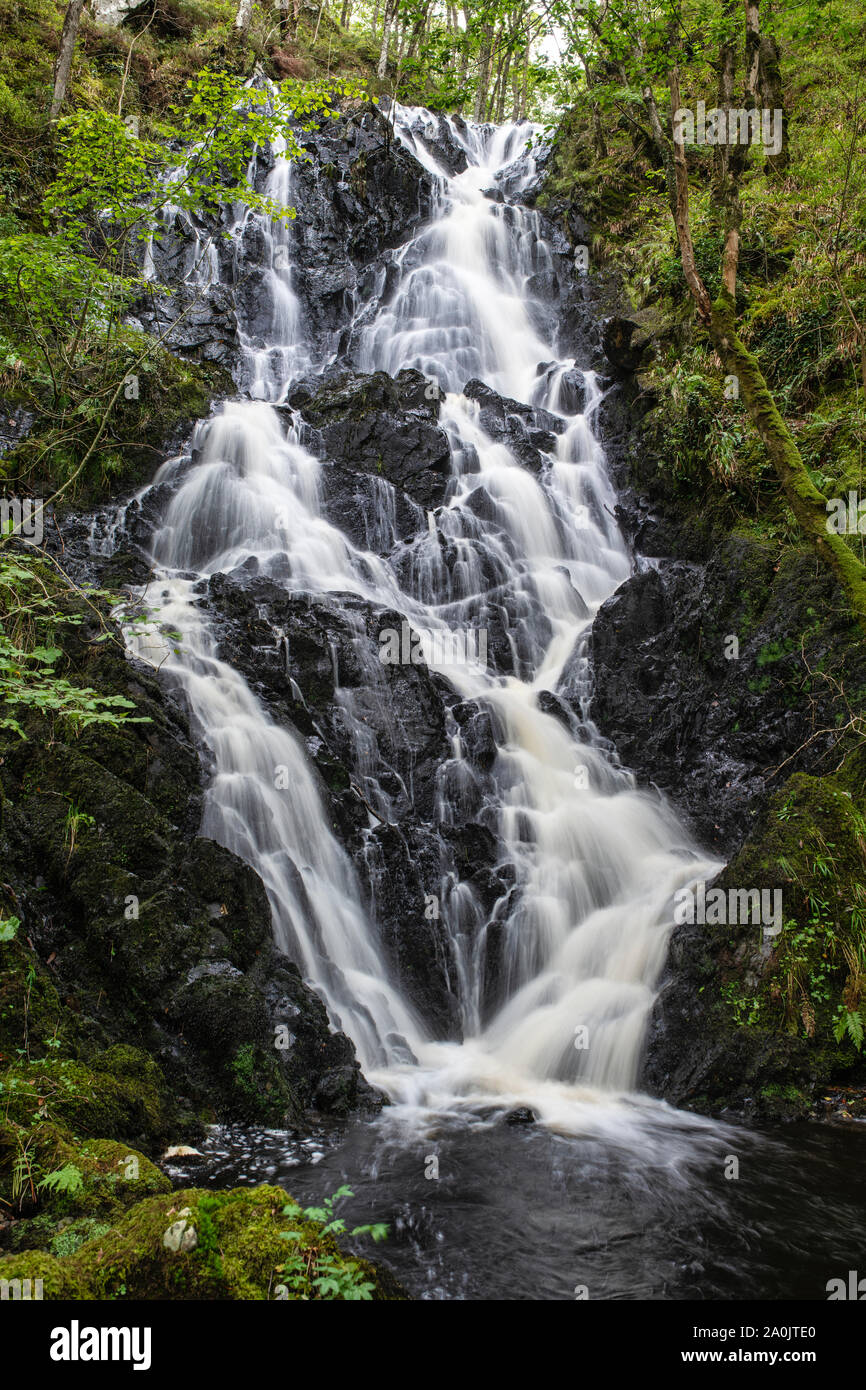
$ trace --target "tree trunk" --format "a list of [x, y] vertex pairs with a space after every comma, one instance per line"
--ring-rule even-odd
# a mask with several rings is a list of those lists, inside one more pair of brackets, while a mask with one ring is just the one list
[[52, 100], [50, 110], [50, 119], [53, 124], [58, 118], [65, 98], [81, 16], [85, 0], [70, 0], [64, 19], [60, 42], [60, 47], [54, 70], [54, 83]]
[[413, 26], [411, 37], [405, 61], [410, 62], [414, 57], [426, 31], [431, 2], [431, 0], [426, 0], [421, 13]]
[[[498, 120], [498, 110], [503, 70], [503, 57], [501, 52], [495, 70], [495, 78], [493, 84], [492, 92], [489, 98], [487, 106], [487, 118], [493, 121]], [[493, 63], [491, 66], [491, 76], [493, 72]], [[494, 51], [496, 46], [494, 41]]]
[[[458, 75], [458, 82], [461, 90], [465, 88], [467, 82], [469, 61], [468, 46], [469, 10], [464, 5], [463, 10], [465, 25], [464, 33], [460, 45], [460, 53]], [[458, 24], [456, 31], [460, 29]]]
[[252, 16], [252, 12], [253, 0], [239, 0], [234, 23], [234, 29], [244, 35], [248, 34]]
[[524, 54], [522, 80], [521, 110], [520, 113], [521, 119], [527, 119], [528, 103], [529, 69], [530, 63], [530, 45], [528, 40]]
[[781, 112], [781, 147], [778, 155], [768, 154], [765, 162], [774, 173], [783, 174], [787, 168], [789, 160], [788, 129], [787, 113], [785, 111], [778, 45], [772, 36], [761, 36], [759, 51], [759, 83], [763, 105], [773, 112], [777, 110]]
[[594, 149], [597, 158], [602, 159], [607, 157], [608, 153], [601, 116], [599, 104], [591, 96], [591, 90], [594, 84], [592, 71], [587, 54], [582, 50], [577, 50], [583, 67], [587, 91], [590, 101], [592, 117]]
[[[669, 193], [672, 198], [672, 213], [676, 229], [684, 277], [702, 320], [706, 325], [710, 324], [712, 315], [710, 299], [696, 266], [690, 223], [689, 204], [688, 173], [683, 133], [673, 120], [673, 113], [680, 108], [679, 72], [673, 67], [670, 78], [670, 95], [673, 135], [673, 160], [665, 159]], [[650, 120], [653, 131], [665, 142], [654, 99], [650, 107]], [[671, 182], [670, 171], [674, 175]], [[664, 147], [667, 156], [666, 141]]]
[[477, 123], [485, 120], [492, 65], [493, 35], [493, 27], [489, 24], [484, 24], [482, 44], [479, 56], [479, 63], [478, 84], [474, 109], [474, 119]]
[[500, 80], [500, 87], [499, 100], [497, 110], [497, 119], [500, 124], [505, 120], [505, 103], [511, 64], [511, 53], [509, 50], [506, 55]]
[[385, 79], [387, 68], [389, 42], [392, 24], [396, 11], [396, 0], [386, 0], [383, 18], [383, 34], [377, 70], [377, 75], [380, 80]]
[[747, 350], [736, 332], [734, 299], [724, 289], [712, 307], [711, 338], [727, 370], [738, 379], [751, 418], [768, 454], [796, 519], [822, 559], [832, 568], [858, 621], [866, 629], [866, 569], [849, 547], [844, 537], [828, 529], [826, 500], [812, 482], [799, 451], [776, 406], [756, 358]]

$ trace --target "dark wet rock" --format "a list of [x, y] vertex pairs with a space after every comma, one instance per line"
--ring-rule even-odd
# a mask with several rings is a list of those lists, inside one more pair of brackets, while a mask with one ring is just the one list
[[29, 434], [35, 419], [34, 414], [19, 403], [0, 398], [0, 456], [6, 453]]
[[470, 700], [453, 706], [452, 713], [459, 726], [463, 754], [472, 765], [485, 772], [490, 770], [497, 755], [496, 729], [493, 722], [495, 717], [490, 709], [476, 701]]
[[578, 414], [584, 411], [587, 400], [587, 392], [586, 379], [583, 372], [575, 367], [560, 376], [559, 387], [559, 407], [565, 414]]
[[[466, 123], [460, 115], [449, 118], [442, 113], [418, 112], [409, 122], [409, 132], [419, 155], [424, 151], [431, 154], [446, 174], [453, 176], [465, 171], [468, 166], [465, 148], [456, 137], [452, 126], [468, 135]], [[388, 102], [383, 99], [383, 107], [388, 110]]]
[[412, 1004], [437, 1037], [458, 1039], [460, 1031], [456, 970], [443, 912], [441, 883], [447, 859], [435, 827], [413, 821], [394, 825], [379, 825], [371, 832], [365, 854], [372, 904], [381, 932], [381, 940], [395, 973]]
[[[304, 213], [289, 225], [287, 251], [292, 270], [292, 287], [300, 302], [307, 335], [322, 358], [337, 351], [360, 300], [369, 298], [378, 267], [431, 214], [436, 181], [397, 140], [384, 114], [372, 103], [348, 115], [320, 120], [313, 130], [296, 132], [309, 157], [295, 162], [292, 173], [292, 199]], [[152, 248], [157, 279], [171, 288], [170, 295], [144, 295], [133, 307], [134, 321], [147, 331], [167, 331], [166, 344], [182, 356], [218, 363], [230, 369], [240, 385], [245, 375], [240, 354], [240, 330], [256, 341], [271, 340], [273, 297], [268, 286], [261, 220], [247, 217], [239, 235], [225, 236], [230, 226], [225, 212], [218, 218], [192, 216], [178, 213]], [[262, 192], [273, 165], [273, 156], [266, 150], [257, 156], [253, 177], [257, 189]], [[219, 281], [201, 285], [206, 252], [215, 257]]]
[[480, 408], [480, 422], [485, 431], [498, 442], [504, 443], [515, 455], [524, 466], [537, 473], [546, 465], [544, 455], [552, 452], [556, 446], [556, 436], [564, 430], [564, 422], [547, 410], [527, 405], [501, 396], [481, 381], [472, 378], [464, 387], [463, 394], [469, 399], [478, 401]]
[[[6, 891], [14, 893], [15, 910], [40, 960], [49, 961], [60, 999], [82, 1040], [131, 1042], [151, 1053], [182, 1104], [228, 1118], [234, 1116], [279, 1123], [300, 1118], [332, 1068], [358, 1067], [350, 1041], [331, 1032], [322, 1002], [303, 984], [296, 968], [272, 946], [270, 908], [261, 882], [249, 867], [223, 847], [196, 834], [200, 820], [202, 772], [182, 708], [149, 670], [125, 658], [120, 644], [92, 645], [100, 629], [91, 613], [61, 636], [71, 667], [98, 690], [132, 698], [145, 722], [116, 730], [91, 727], [70, 743], [40, 738], [35, 724], [26, 743], [4, 734], [0, 771], [4, 807], [0, 835]], [[284, 1051], [275, 1047], [275, 1029], [287, 1022], [295, 1039]], [[357, 1103], [370, 1103], [358, 1075]], [[70, 831], [70, 806], [76, 815], [74, 839]]]
[[[731, 1026], [730, 1013], [713, 1006], [721, 977], [732, 978], [731, 930], [713, 932], [702, 926], [678, 927], [672, 938], [664, 982], [652, 1013], [641, 1074], [641, 1084], [647, 1091], [683, 1108], [716, 1113], [727, 1108], [752, 1114], [756, 1118], [777, 1118], [808, 1114], [808, 1100], [820, 1082], [821, 1062], [804, 1038], [773, 1031]], [[780, 1103], [777, 1113], [773, 1106], [774, 1094]], [[797, 1107], [796, 1096], [804, 1098]]]
[[637, 371], [642, 364], [648, 345], [647, 340], [639, 335], [636, 339], [634, 334], [639, 333], [639, 325], [632, 320], [616, 316], [604, 320], [602, 341], [603, 351], [608, 361], [617, 375], [628, 375]]
[[571, 732], [575, 720], [573, 714], [567, 706], [564, 700], [552, 692], [544, 690], [538, 693], [538, 705], [541, 710], [555, 719]]
[[505, 1123], [509, 1125], [529, 1125], [537, 1123], [538, 1117], [533, 1109], [527, 1106], [521, 1106], [513, 1109], [505, 1114], [504, 1119]]
[[461, 880], [471, 886], [486, 914], [489, 916], [514, 884], [516, 872], [512, 863], [502, 861], [502, 846], [489, 828], [476, 822], [465, 821], [458, 827], [447, 827], [442, 833], [452, 847], [453, 859]]
[[[422, 663], [382, 663], [383, 634], [401, 633], [402, 617], [395, 612], [374, 607], [355, 595], [341, 594], [311, 598], [292, 594], [271, 579], [237, 572], [215, 576], [209, 583], [207, 601], [215, 621], [222, 657], [244, 673], [251, 686], [281, 722], [293, 723], [305, 735], [314, 761], [321, 763], [323, 754], [349, 770], [353, 782], [383, 820], [395, 821], [410, 813], [422, 817], [432, 812], [438, 765], [447, 752], [442, 701], [443, 683]], [[369, 729], [369, 745], [358, 746], [355, 732], [342, 711], [350, 703], [354, 717]], [[334, 777], [335, 769], [319, 766], [326, 783]]]
[[538, 145], [536, 137], [527, 130], [522, 138], [518, 134], [515, 157], [497, 174], [496, 181], [498, 187], [509, 201], [517, 201], [528, 207], [534, 207], [543, 189], [552, 151], [550, 145]]
[[[445, 500], [451, 471], [451, 458], [447, 437], [437, 424], [440, 404], [435, 386], [420, 372], [406, 368], [393, 379], [383, 372], [368, 375], [352, 372], [333, 375], [322, 385], [314, 378], [306, 378], [290, 391], [289, 403], [314, 430], [320, 456], [339, 465], [341, 472], [364, 473], [387, 480], [406, 494], [417, 507], [432, 508]], [[326, 485], [330, 498], [339, 494], [339, 482], [330, 478]], [[404, 520], [404, 525], [417, 521], [417, 512]]]
[[733, 535], [722, 542], [706, 566], [675, 561], [633, 576], [602, 607], [592, 628], [592, 653], [595, 687], [590, 713], [603, 732], [615, 743], [624, 763], [671, 795], [705, 846], [727, 856], [742, 842], [771, 790], [794, 771], [822, 768], [833, 745], [837, 711], [832, 683], [813, 680], [809, 672], [844, 658], [856, 686], [866, 677], [866, 664], [833, 597], [834, 582], [827, 573], [816, 575], [811, 556], [789, 551], [779, 563], [776, 547]]
[[195, 361], [215, 363], [229, 370], [236, 364], [240, 345], [235, 298], [230, 286], [210, 285], [204, 294], [197, 285], [174, 285], [171, 293], [138, 301], [132, 308], [136, 325], [151, 333], [163, 336], [166, 346], [179, 355]]

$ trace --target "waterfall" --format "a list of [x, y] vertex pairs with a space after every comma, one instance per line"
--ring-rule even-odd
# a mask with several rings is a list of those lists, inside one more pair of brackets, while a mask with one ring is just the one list
[[[244, 340], [250, 401], [232, 402], [197, 428], [193, 466], [179, 459], [164, 464], [151, 487], [170, 484], [152, 549], [155, 577], [143, 595], [149, 620], [127, 625], [129, 647], [182, 687], [211, 762], [202, 830], [255, 867], [269, 895], [276, 939], [324, 999], [334, 1024], [350, 1034], [368, 1077], [405, 1105], [452, 1108], [530, 1102], [545, 1120], [567, 1126], [570, 1106], [634, 1088], [645, 1027], [666, 952], [675, 890], [715, 871], [663, 801], [640, 791], [585, 714], [592, 688], [584, 642], [596, 610], [631, 573], [631, 561], [613, 516], [615, 500], [594, 426], [604, 387], [594, 373], [557, 356], [545, 312], [528, 283], [552, 264], [539, 213], [490, 193], [506, 178], [512, 196], [533, 171], [523, 152], [532, 127], [449, 125], [469, 164], [450, 177], [424, 143], [439, 117], [395, 106], [395, 132], [439, 182], [434, 219], [393, 255], [390, 298], [362, 305], [348, 336], [350, 365], [365, 372], [418, 367], [441, 394], [440, 422], [451, 442], [453, 473], [446, 501], [390, 559], [359, 548], [325, 517], [320, 501], [322, 464], [302, 445], [302, 431], [273, 408], [312, 358], [292, 281], [289, 237], [281, 223], [263, 229], [273, 310], [270, 342]], [[251, 564], [295, 595], [351, 594], [400, 614], [419, 633], [426, 663], [490, 713], [497, 749], [477, 819], [499, 836], [519, 889], [503, 935], [504, 995], [493, 1015], [484, 1019], [480, 988], [486, 918], [468, 885], [443, 885], [442, 908], [460, 986], [461, 1042], [438, 1040], [404, 996], [388, 965], [353, 864], [333, 834], [303, 744], [271, 718], [241, 675], [221, 660], [200, 599], [210, 577]], [[463, 394], [472, 378], [506, 397], [543, 408], [554, 417], [556, 442], [537, 477], [484, 429], [478, 393]], [[504, 622], [513, 655], [513, 674], [496, 674], [479, 651], [461, 649], [458, 638]], [[440, 779], [438, 814], [444, 825], [470, 776], [457, 731]], [[569, 725], [541, 707], [540, 692], [555, 691], [568, 669], [584, 712]], [[276, 147], [269, 194], [288, 203], [292, 170]], [[375, 649], [359, 635], [372, 691], [383, 678]], [[365, 732], [350, 698], [342, 706], [362, 748]], [[440, 558], [446, 542], [460, 559], [447, 570]], [[390, 485], [383, 482], [382, 518], [387, 518]]]

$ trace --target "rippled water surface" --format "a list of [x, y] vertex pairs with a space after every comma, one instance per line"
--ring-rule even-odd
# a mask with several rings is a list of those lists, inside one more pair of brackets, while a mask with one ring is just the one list
[[[348, 1225], [387, 1220], [392, 1234], [376, 1252], [416, 1298], [570, 1301], [584, 1285], [590, 1299], [653, 1300], [826, 1299], [826, 1281], [863, 1266], [866, 1253], [866, 1124], [794, 1124], [768, 1133], [710, 1123], [649, 1103], [606, 1108], [587, 1115], [584, 1134], [558, 1134], [536, 1125], [506, 1123], [503, 1117], [418, 1116], [396, 1109], [375, 1122], [328, 1123], [303, 1139], [281, 1131], [214, 1128], [200, 1147], [204, 1157], [170, 1169], [173, 1178], [223, 1186], [263, 1182], [283, 1184], [301, 1204], [314, 1204], [347, 1182], [356, 1194], [340, 1208]], [[732, 1156], [739, 1160], [739, 1178], [725, 1178]], [[429, 1177], [431, 1156], [438, 1158], [438, 1179]]]

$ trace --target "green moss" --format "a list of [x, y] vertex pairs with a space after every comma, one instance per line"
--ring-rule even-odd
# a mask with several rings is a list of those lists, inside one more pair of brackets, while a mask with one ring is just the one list
[[42, 1118], [59, 1123], [78, 1135], [117, 1138], [141, 1135], [151, 1139], [163, 1131], [165, 1120], [162, 1076], [157, 1066], [147, 1054], [129, 1046], [116, 1046], [94, 1057], [89, 1064], [71, 1059], [46, 1058], [9, 1068], [4, 1078], [7, 1120], [21, 1124], [31, 1120], [36, 1110]]
[[267, 1052], [262, 1048], [246, 1042], [238, 1048], [228, 1066], [238, 1106], [251, 1118], [267, 1122], [279, 1122], [287, 1112], [296, 1110], [296, 1101], [282, 1072], [274, 1052]]
[[77, 1217], [65, 1216], [59, 1219], [55, 1213], [45, 1213], [29, 1219], [16, 1221], [7, 1236], [6, 1243], [11, 1253], [19, 1253], [25, 1250], [41, 1250], [61, 1258], [74, 1254], [87, 1241], [103, 1236], [111, 1229], [108, 1222], [91, 1216]]
[[[142, 1153], [127, 1143], [104, 1139], [78, 1139], [68, 1128], [39, 1119], [19, 1124], [7, 1118], [0, 1122], [0, 1196], [11, 1212], [31, 1214], [37, 1207], [41, 1215], [49, 1214], [53, 1220], [72, 1215], [92, 1216], [116, 1214], [145, 1196], [168, 1191], [171, 1185], [161, 1170]], [[70, 1167], [80, 1175], [77, 1184], [65, 1190], [44, 1183], [48, 1175]], [[16, 1162], [20, 1166], [16, 1180]]]
[[[281, 1213], [291, 1198], [281, 1187], [263, 1186], [215, 1193], [192, 1189], [175, 1192], [171, 1198], [154, 1198], [137, 1204], [109, 1234], [84, 1246], [73, 1258], [78, 1277], [98, 1298], [197, 1299], [223, 1298], [246, 1300], [264, 1300], [278, 1298], [279, 1275], [289, 1247], [280, 1233], [298, 1224]], [[343, 1263], [352, 1264], [352, 1258], [342, 1254], [336, 1242], [315, 1223], [301, 1222], [300, 1249], [309, 1251], [311, 1258], [319, 1251]], [[385, 1299], [403, 1296], [393, 1281], [363, 1261], [357, 1262], [373, 1278], [376, 1298]], [[166, 1247], [166, 1233], [173, 1227], [178, 1250]], [[183, 1241], [184, 1231], [195, 1232]]]
[[[283, 1213], [291, 1198], [282, 1188], [266, 1186], [217, 1192], [189, 1188], [171, 1195], [166, 1178], [159, 1174], [163, 1191], [139, 1200], [127, 1210], [115, 1209], [101, 1219], [90, 1214], [59, 1219], [55, 1211], [14, 1226], [15, 1253], [0, 1259], [0, 1278], [44, 1279], [44, 1298], [101, 1299], [221, 1299], [264, 1300], [291, 1297], [318, 1298], [322, 1293], [313, 1283], [319, 1262], [331, 1261], [338, 1272], [372, 1282], [374, 1299], [399, 1299], [406, 1296], [389, 1274], [366, 1261], [345, 1253], [319, 1222]], [[115, 1153], [89, 1144], [78, 1156], [83, 1165], [101, 1163], [107, 1175]], [[300, 1255], [300, 1268], [306, 1271], [301, 1287], [292, 1279], [282, 1287], [280, 1277], [292, 1253]], [[145, 1188], [145, 1172], [139, 1177], [139, 1195]], [[286, 1231], [295, 1232], [290, 1242], [283, 1237]]]
[[[93, 1297], [90, 1287], [81, 1276], [72, 1260], [59, 1258], [41, 1251], [32, 1250], [0, 1259], [0, 1281], [30, 1281], [29, 1288], [32, 1299], [38, 1296], [45, 1300], [81, 1300]], [[10, 1299], [15, 1297], [14, 1287], [10, 1292]], [[41, 1281], [41, 1290], [37, 1290], [37, 1281]]]
[[846, 1075], [860, 1059], [852, 1040], [834, 1036], [841, 1008], [860, 998], [866, 986], [866, 893], [862, 887], [866, 853], [866, 820], [851, 795], [836, 777], [817, 778], [798, 772], [771, 801], [755, 833], [718, 881], [721, 887], [746, 884], [755, 888], [782, 889], [783, 930], [770, 940], [769, 951], [763, 951], [753, 928], [733, 928], [719, 1004], [736, 1026], [793, 1034], [807, 1041], [819, 1059], [820, 1072], [827, 1078]]
[[63, 1054], [83, 1038], [85, 1032], [76, 1016], [64, 1008], [51, 975], [26, 942], [19, 937], [0, 944], [0, 1068], [12, 1062], [27, 1046], [35, 1056]]

